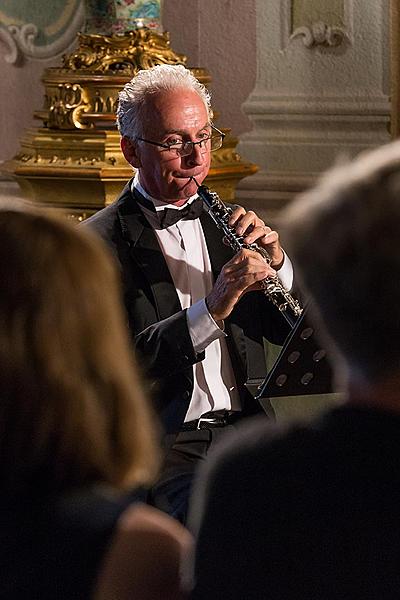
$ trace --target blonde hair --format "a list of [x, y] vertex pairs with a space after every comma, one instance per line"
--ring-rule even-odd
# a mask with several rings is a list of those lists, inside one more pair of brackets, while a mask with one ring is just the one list
[[108, 483], [119, 488], [129, 488], [150, 482], [155, 475], [158, 464], [158, 454], [154, 446], [157, 436], [130, 350], [115, 268], [102, 244], [87, 231], [79, 231], [70, 224], [41, 213], [5, 210], [0, 211], [0, 280], [2, 284], [0, 300], [0, 475], [3, 491], [16, 492], [25, 487], [55, 491], [97, 482]]

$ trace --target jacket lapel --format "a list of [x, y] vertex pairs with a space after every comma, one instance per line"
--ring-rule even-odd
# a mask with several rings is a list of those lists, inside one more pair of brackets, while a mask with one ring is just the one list
[[128, 243], [130, 247], [130, 257], [142, 272], [149, 285], [158, 320], [162, 320], [183, 309], [182, 308], [163, 254], [160, 249], [155, 233], [140, 209], [135, 198], [135, 192], [131, 190], [131, 182], [129, 182], [123, 191], [118, 201], [118, 213], [123, 237]]
[[205, 212], [201, 215], [200, 219], [205, 237], [206, 242], [211, 264], [211, 267], [215, 278], [216, 278], [225, 264], [233, 257], [233, 250], [222, 242], [223, 234], [218, 228], [210, 216]]

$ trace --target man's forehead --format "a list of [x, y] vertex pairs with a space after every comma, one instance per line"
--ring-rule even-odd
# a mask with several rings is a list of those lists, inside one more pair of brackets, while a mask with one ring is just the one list
[[147, 105], [147, 117], [145, 126], [147, 131], [151, 130], [164, 133], [171, 132], [183, 132], [193, 128], [200, 130], [209, 124], [209, 120], [208, 111], [202, 99], [195, 91], [189, 90], [162, 91], [150, 99]]

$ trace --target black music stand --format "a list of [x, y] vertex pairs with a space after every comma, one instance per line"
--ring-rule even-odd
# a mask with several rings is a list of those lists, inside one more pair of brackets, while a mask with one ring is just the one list
[[286, 341], [273, 367], [256, 391], [255, 399], [260, 400], [264, 398], [269, 398], [316, 394], [326, 394], [334, 392], [333, 387], [333, 376], [328, 354], [316, 337], [314, 327], [305, 316], [307, 312], [305, 309]]

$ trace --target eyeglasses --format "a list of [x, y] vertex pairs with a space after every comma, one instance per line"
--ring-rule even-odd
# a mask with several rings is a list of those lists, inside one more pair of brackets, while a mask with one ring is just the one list
[[136, 138], [137, 140], [160, 147], [181, 157], [187, 156], [193, 153], [193, 148], [197, 145], [204, 152], [206, 151], [208, 142], [210, 142], [209, 150], [212, 152], [222, 147], [225, 134], [214, 126], [212, 123], [210, 125], [213, 131], [202, 139], [195, 142], [191, 141], [175, 140], [165, 143], [156, 142], [140, 138]]

